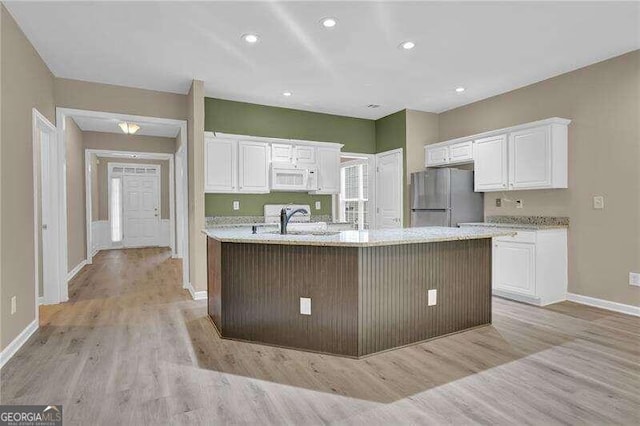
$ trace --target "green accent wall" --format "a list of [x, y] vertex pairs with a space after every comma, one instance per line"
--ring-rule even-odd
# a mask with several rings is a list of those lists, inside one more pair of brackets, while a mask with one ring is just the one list
[[[376, 121], [334, 115], [211, 98], [205, 98], [205, 130], [234, 134], [339, 143], [344, 144], [343, 152], [376, 153]], [[331, 195], [314, 195], [296, 192], [273, 192], [268, 194], [205, 194], [205, 216], [246, 216], [263, 215], [263, 204], [283, 204], [290, 203], [311, 205], [312, 214], [331, 214]], [[240, 202], [240, 210], [234, 211], [231, 204], [236, 200]], [[315, 201], [321, 201], [322, 210], [315, 210]]]
[[376, 153], [378, 153], [400, 148], [403, 148], [403, 193], [403, 216], [404, 226], [408, 227], [410, 222], [409, 197], [409, 184], [406, 172], [407, 168], [406, 131], [406, 109], [379, 119], [375, 121], [376, 137]]
[[[273, 192], [266, 194], [205, 194], [205, 216], [261, 216], [265, 213], [263, 209], [265, 204], [305, 204], [310, 205], [312, 215], [331, 215], [331, 195], [313, 195], [305, 193], [295, 192]], [[232, 209], [233, 201], [240, 201], [240, 210], [235, 211]], [[321, 209], [316, 211], [315, 207], [315, 201], [321, 201]]]

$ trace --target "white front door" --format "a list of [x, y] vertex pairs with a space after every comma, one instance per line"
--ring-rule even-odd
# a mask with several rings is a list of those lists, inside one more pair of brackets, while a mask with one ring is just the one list
[[403, 207], [403, 156], [402, 149], [400, 149], [381, 153], [376, 155], [377, 170], [376, 177], [376, 201], [377, 205], [376, 212], [376, 225], [378, 229], [391, 228], [401, 228], [403, 225], [402, 221]]
[[153, 175], [149, 176], [143, 175], [123, 175], [123, 212], [124, 234], [123, 243], [125, 247], [134, 247], [157, 246], [159, 243], [160, 208], [159, 203], [159, 175]]

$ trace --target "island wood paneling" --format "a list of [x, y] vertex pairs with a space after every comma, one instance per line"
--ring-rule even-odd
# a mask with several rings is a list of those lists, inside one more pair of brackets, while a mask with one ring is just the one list
[[[348, 356], [358, 357], [491, 323], [491, 238], [484, 239], [373, 247], [334, 247], [239, 243], [221, 243], [209, 238], [210, 280], [209, 311], [223, 337]], [[311, 316], [300, 315], [299, 297], [312, 298]], [[428, 289], [437, 289], [437, 305], [427, 306]], [[221, 319], [215, 317], [221, 308]]]
[[[350, 356], [357, 356], [358, 256], [358, 248], [255, 244], [223, 243], [222, 248], [222, 308], [222, 335], [225, 337]], [[308, 297], [312, 298], [311, 315], [301, 315], [299, 297]]]
[[208, 280], [207, 284], [208, 296], [208, 313], [219, 331], [221, 330], [222, 322], [222, 299], [222, 280], [221, 275], [222, 271], [221, 258], [222, 243], [217, 240], [211, 238], [207, 238], [208, 266]]
[[[359, 356], [365, 355], [437, 337], [491, 322], [491, 239], [486, 239], [361, 248], [359, 260]], [[437, 289], [437, 304], [428, 307], [428, 293], [430, 289]]]

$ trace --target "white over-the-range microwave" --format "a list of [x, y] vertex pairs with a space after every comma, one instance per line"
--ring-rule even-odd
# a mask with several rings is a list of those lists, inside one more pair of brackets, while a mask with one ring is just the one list
[[304, 192], [317, 190], [317, 169], [314, 167], [310, 167], [288, 163], [281, 163], [275, 162], [271, 164], [271, 190], [276, 191], [297, 191]]

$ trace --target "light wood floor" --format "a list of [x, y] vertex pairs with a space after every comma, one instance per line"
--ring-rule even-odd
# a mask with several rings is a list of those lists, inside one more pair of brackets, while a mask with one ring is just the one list
[[161, 248], [101, 252], [71, 283], [69, 303], [41, 308], [41, 328], [1, 370], [1, 404], [63, 404], [65, 424], [403, 424], [638, 424], [640, 420], [640, 319], [567, 302], [543, 309], [495, 298], [493, 325], [359, 360], [341, 358], [219, 339], [206, 316], [205, 301], [192, 301], [180, 286], [180, 264]]

